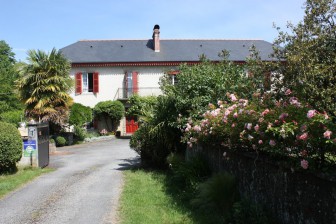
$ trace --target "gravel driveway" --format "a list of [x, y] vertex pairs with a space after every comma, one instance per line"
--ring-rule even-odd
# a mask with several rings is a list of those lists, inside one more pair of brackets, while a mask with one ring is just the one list
[[50, 166], [56, 168], [56, 171], [44, 175], [38, 178], [24, 187], [10, 194], [0, 201], [0, 224], [30, 224], [34, 223], [55, 224], [84, 224], [117, 223], [118, 221], [116, 214], [117, 207], [122, 185], [122, 170], [127, 169], [132, 165], [138, 162], [138, 157], [136, 153], [129, 148], [129, 140], [125, 139], [113, 139], [78, 145], [59, 148], [56, 154], [50, 157]]

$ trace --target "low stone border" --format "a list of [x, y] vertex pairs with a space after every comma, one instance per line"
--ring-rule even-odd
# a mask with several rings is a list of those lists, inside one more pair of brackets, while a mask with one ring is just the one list
[[85, 142], [92, 142], [104, 140], [109, 140], [117, 138], [113, 135], [109, 135], [111, 136], [102, 136], [89, 138], [85, 138], [84, 141]]

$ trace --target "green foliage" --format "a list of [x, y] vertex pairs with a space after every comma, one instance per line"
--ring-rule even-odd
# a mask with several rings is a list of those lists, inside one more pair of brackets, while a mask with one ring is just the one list
[[19, 122], [21, 122], [22, 118], [24, 117], [24, 113], [23, 110], [13, 110], [15, 111], [11, 111], [5, 112], [0, 114], [0, 120], [4, 122], [10, 123], [16, 126], [18, 126]]
[[170, 165], [170, 167], [173, 173], [172, 178], [175, 185], [180, 189], [186, 189], [192, 193], [197, 189], [199, 184], [207, 179], [211, 174], [211, 170], [208, 163], [205, 159], [204, 156], [200, 155], [193, 156], [190, 160], [186, 161], [180, 156], [176, 154], [171, 154], [167, 159]]
[[172, 125], [172, 121], [175, 121], [177, 116], [176, 114], [176, 110], [174, 106], [172, 98], [167, 97], [163, 96], [159, 96], [156, 105], [149, 110], [145, 112], [147, 113], [142, 117], [142, 122], [139, 129], [134, 133], [130, 141], [130, 145], [135, 151], [139, 153], [144, 164], [156, 167], [167, 167], [166, 159], [169, 154], [173, 152], [181, 151], [182, 146], [181, 145], [179, 137], [181, 132]]
[[124, 105], [119, 101], [114, 101], [108, 100], [110, 101], [104, 101], [97, 103], [93, 109], [94, 115], [94, 116], [99, 118], [104, 117], [108, 117], [113, 121], [118, 121], [124, 116], [125, 110]]
[[22, 155], [22, 150], [23, 148], [21, 136], [19, 132], [15, 126], [11, 124], [3, 122], [0, 122], [0, 128], [1, 126], [0, 133], [0, 171], [6, 171], [11, 170], [16, 168], [16, 164], [20, 159]]
[[286, 61], [286, 63], [280, 63], [278, 71], [284, 75], [284, 85], [294, 90], [296, 95], [301, 99], [305, 99], [315, 108], [321, 111], [326, 111], [331, 114], [336, 115], [336, 59], [336, 32], [335, 19], [336, 5], [333, 0], [307, 0], [305, 6], [305, 15], [302, 22], [298, 23], [296, 26], [292, 24], [288, 24], [289, 32], [282, 31], [278, 28], [279, 34], [278, 38], [275, 42], [276, 45], [284, 47], [276, 49], [276, 55], [281, 59]]
[[318, 169], [335, 166], [335, 161], [326, 156], [326, 154], [335, 156], [336, 142], [336, 127], [329, 115], [310, 108], [304, 107], [301, 102], [287, 91], [288, 96], [284, 97], [282, 100], [271, 103], [267, 102], [267, 94], [261, 95], [250, 102], [245, 99], [238, 99], [232, 94], [228, 95], [233, 98], [226, 101], [220, 101], [217, 108], [215, 105], [210, 105], [209, 110], [204, 113], [201, 121], [193, 120], [189, 120], [184, 131], [184, 140], [191, 148], [194, 143], [206, 145], [213, 144], [221, 145], [225, 150], [230, 151], [236, 150], [241, 151], [262, 152], [287, 162], [281, 165], [294, 167], [300, 169], [308, 169], [308, 167]]
[[74, 136], [77, 140], [82, 141], [86, 138], [87, 134], [85, 129], [84, 129], [80, 126], [75, 125], [74, 128]]
[[65, 138], [61, 136], [57, 136], [56, 139], [56, 145], [60, 147], [67, 145], [66, 144], [66, 139]]
[[[141, 156], [144, 162], [146, 160], [153, 164], [165, 164], [166, 158], [171, 152], [182, 152], [185, 145], [180, 143], [181, 134], [181, 129], [189, 117], [198, 118], [206, 109], [209, 102], [215, 103], [225, 95], [228, 91], [238, 92], [244, 96], [250, 97], [258, 85], [257, 78], [252, 79], [247, 76], [243, 66], [232, 63], [227, 60], [228, 55], [226, 51], [222, 51], [223, 61], [220, 63], [214, 63], [204, 60], [201, 64], [193, 66], [181, 65], [179, 69], [178, 82], [176, 85], [171, 85], [170, 75], [165, 75], [161, 81], [161, 87], [165, 95], [157, 97], [157, 103], [153, 106], [145, 108], [142, 113], [142, 123], [137, 133], [132, 136], [131, 145]], [[136, 98], [135, 96], [134, 100], [136, 105], [139, 104]], [[140, 111], [139, 107], [135, 107], [134, 111]]]
[[29, 64], [22, 67], [22, 77], [17, 81], [17, 85], [20, 94], [20, 98], [25, 105], [28, 116], [34, 118], [35, 120], [48, 121], [52, 123], [51, 127], [56, 126], [62, 127], [67, 123], [69, 109], [73, 102], [72, 98], [70, 97], [69, 93], [73, 86], [73, 81], [69, 75], [71, 66], [69, 61], [64, 57], [62, 53], [54, 48], [50, 53], [46, 53], [40, 50], [36, 51], [31, 49], [28, 53], [28, 58]]
[[181, 65], [179, 69], [179, 74], [177, 75], [178, 83], [173, 86], [169, 80], [169, 75], [165, 76], [162, 81], [162, 88], [165, 94], [173, 98], [175, 101], [174, 103], [178, 114], [181, 114], [183, 118], [193, 117], [191, 118], [199, 117], [199, 114], [206, 110], [207, 105], [210, 103], [215, 103], [224, 96], [228, 92], [239, 92], [242, 96], [249, 97], [251, 96], [256, 87], [252, 79], [247, 76], [245, 70], [244, 66], [236, 64], [227, 60], [227, 54], [222, 62], [217, 64], [205, 61], [198, 65], [191, 66], [185, 65]]
[[93, 121], [92, 120], [92, 109], [79, 103], [74, 103], [71, 107], [70, 111], [69, 122], [70, 125], [83, 126], [85, 123]]
[[129, 107], [126, 113], [129, 116], [140, 116], [145, 115], [149, 107], [153, 107], [155, 104], [157, 100], [157, 97], [155, 96], [144, 96], [144, 97], [134, 94], [136, 95], [132, 95], [128, 101], [128, 103], [132, 106], [130, 107]]
[[16, 72], [14, 54], [8, 44], [4, 41], [0, 41], [0, 113], [6, 112], [8, 111], [21, 109], [22, 107], [14, 88], [13, 88], [15, 80], [19, 77], [17, 70]]
[[235, 201], [237, 200], [238, 196], [238, 191], [237, 193], [235, 178], [231, 175], [227, 173], [220, 173], [213, 176], [205, 182], [199, 185], [198, 193], [195, 198], [191, 201], [192, 205], [202, 210], [211, 211], [215, 211], [219, 212], [224, 215], [227, 216], [231, 210]]
[[96, 130], [87, 130], [87, 132], [85, 138], [95, 138], [100, 136], [99, 132]]
[[231, 223], [236, 224], [247, 224], [245, 223], [254, 224], [265, 224], [272, 223], [267, 216], [261, 206], [257, 205], [246, 199], [240, 200], [242, 201], [237, 202], [233, 205]]

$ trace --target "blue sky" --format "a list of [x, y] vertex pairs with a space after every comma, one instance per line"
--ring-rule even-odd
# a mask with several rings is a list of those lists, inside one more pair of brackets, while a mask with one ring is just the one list
[[277, 33], [273, 27], [273, 22], [285, 30], [287, 21], [296, 24], [303, 19], [304, 11], [304, 0], [190, 0], [65, 0], [1, 0], [0, 15], [0, 40], [5, 40], [10, 46], [16, 55], [16, 59], [25, 61], [27, 49], [39, 49], [48, 52], [54, 47], [58, 50], [79, 40], [90, 39], [98, 40], [105, 39], [146, 39], [151, 38], [154, 25], [160, 24], [160, 39], [261, 39], [271, 42], [276, 38]]

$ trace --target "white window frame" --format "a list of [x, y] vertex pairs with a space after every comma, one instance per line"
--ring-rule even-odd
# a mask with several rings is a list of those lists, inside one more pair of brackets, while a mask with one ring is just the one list
[[[83, 72], [82, 75], [82, 92], [85, 93], [93, 93], [93, 73], [91, 72]], [[89, 89], [89, 79], [90, 81], [89, 77], [90, 73], [92, 77], [91, 79], [92, 85], [92, 89], [90, 92]]]

